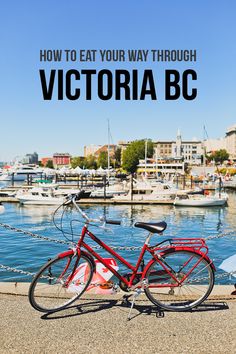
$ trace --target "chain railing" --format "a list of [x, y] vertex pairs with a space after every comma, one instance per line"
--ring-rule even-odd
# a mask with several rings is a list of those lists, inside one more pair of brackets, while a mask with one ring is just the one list
[[[75, 245], [75, 243], [70, 241], [60, 240], [44, 236], [39, 235], [35, 233], [11, 226], [7, 224], [1, 223], [0, 222], [0, 227], [19, 233], [21, 233], [30, 237], [44, 241], [46, 241], [58, 244], [70, 245]], [[27, 276], [33, 276], [37, 273], [33, 273], [16, 268], [0, 264], [0, 270], [3, 270]], [[133, 251], [140, 250], [143, 248], [140, 246], [110, 246], [111, 249], [121, 251]], [[226, 237], [234, 237], [236, 238], [235, 232], [231, 231], [217, 235], [209, 236], [203, 239], [206, 241], [219, 238]], [[221, 279], [229, 277], [236, 272], [228, 273], [224, 272], [223, 274], [220, 274], [216, 276], [217, 279]], [[103, 248], [100, 246], [90, 246], [93, 250], [98, 250]], [[204, 280], [202, 277], [200, 280]]]

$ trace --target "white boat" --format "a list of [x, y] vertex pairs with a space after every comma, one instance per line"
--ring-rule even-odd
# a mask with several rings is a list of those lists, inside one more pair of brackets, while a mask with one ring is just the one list
[[170, 200], [175, 198], [178, 193], [182, 193], [183, 192], [179, 190], [175, 188], [174, 188], [167, 183], [157, 183], [154, 188], [150, 183], [147, 183], [147, 181], [143, 182], [138, 182], [136, 181], [134, 187], [133, 185], [132, 198], [131, 195], [131, 190], [128, 191], [126, 195], [115, 196], [112, 200], [119, 201], [125, 200], [123, 201], [132, 200], [140, 201], [144, 200], [148, 201], [157, 200]]
[[[127, 192], [123, 185], [117, 184], [113, 184], [115, 185], [106, 186], [105, 190], [106, 198], [112, 198], [112, 197], [125, 195]], [[104, 187], [100, 188], [94, 189], [91, 191], [90, 197], [93, 198], [103, 198], [104, 196]]]
[[[31, 189], [22, 189], [17, 192], [15, 196], [20, 202], [21, 204], [54, 205], [61, 204], [65, 201], [65, 197], [71, 194], [76, 194], [81, 191], [78, 189], [61, 189], [58, 184], [52, 183], [49, 184], [39, 183], [38, 187], [34, 187]], [[89, 191], [84, 191], [83, 198], [88, 198], [91, 192]]]
[[13, 166], [13, 167], [8, 169], [7, 171], [3, 172], [1, 176], [0, 177], [0, 181], [11, 181], [13, 178], [14, 180], [15, 181], [24, 181], [29, 177], [35, 178], [35, 177], [39, 178], [42, 177], [43, 171], [41, 168], [31, 166], [27, 165], [18, 165], [17, 166]]
[[206, 195], [191, 195], [179, 196], [175, 198], [174, 203], [175, 206], [183, 206], [200, 207], [221, 206], [227, 204], [228, 197], [227, 193], [215, 193], [217, 194], [210, 196], [211, 195], [204, 196]]
[[65, 197], [59, 194], [55, 194], [55, 189], [50, 187], [35, 187], [29, 190], [21, 190], [17, 192], [16, 197], [19, 201], [21, 204], [30, 205], [57, 205], [61, 204], [65, 201]]

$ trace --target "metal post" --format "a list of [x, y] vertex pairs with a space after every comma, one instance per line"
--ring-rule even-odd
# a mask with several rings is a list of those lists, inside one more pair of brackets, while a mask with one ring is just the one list
[[13, 187], [14, 185], [14, 173], [13, 171], [12, 176], [11, 183]]
[[222, 182], [222, 179], [220, 175], [219, 177], [219, 198], [221, 198]]
[[106, 198], [106, 176], [105, 174], [103, 178], [104, 182], [104, 201]]
[[131, 173], [131, 183], [130, 187], [131, 189], [130, 188], [131, 194], [131, 201], [133, 201], [133, 173]]

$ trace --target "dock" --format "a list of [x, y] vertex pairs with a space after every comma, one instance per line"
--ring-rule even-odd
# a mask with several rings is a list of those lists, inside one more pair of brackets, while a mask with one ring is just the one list
[[[111, 198], [98, 197], [96, 198], [84, 198], [79, 200], [79, 204], [88, 204], [109, 205], [173, 205], [174, 201], [172, 200], [125, 200], [119, 199], [121, 200], [115, 200]], [[13, 187], [9, 187], [1, 189], [1, 193], [4, 195], [4, 193], [13, 193], [21, 189], [30, 189], [34, 187], [32, 186], [15, 186]], [[0, 194], [0, 202], [5, 203], [19, 203], [19, 200], [16, 198], [11, 196], [1, 196]], [[78, 186], [76, 186], [62, 185], [61, 188], [63, 189], [74, 188]], [[78, 191], [79, 193], [79, 188]]]
[[[88, 198], [84, 199], [79, 199], [79, 204], [89, 204], [110, 205], [154, 205], [152, 204], [159, 205], [173, 205], [174, 201], [170, 200], [139, 200], [141, 201], [133, 200], [122, 200], [116, 201], [110, 198], [105, 199], [101, 198]], [[0, 197], [0, 202], [13, 203], [19, 203], [18, 199], [14, 197]]]

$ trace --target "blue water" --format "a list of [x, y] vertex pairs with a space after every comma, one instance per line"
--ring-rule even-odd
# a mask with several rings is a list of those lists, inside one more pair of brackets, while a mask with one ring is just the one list
[[[107, 218], [123, 220], [123, 226], [112, 226], [112, 232], [105, 232], [98, 228], [92, 227], [91, 231], [108, 244], [112, 246], [142, 246], [147, 234], [144, 230], [135, 228], [131, 226], [134, 221], [157, 221], [166, 220], [168, 227], [163, 236], [153, 236], [152, 242], [155, 243], [169, 237], [205, 237], [219, 235], [224, 232], [235, 231], [234, 237], [209, 240], [208, 242], [210, 257], [214, 259], [216, 269], [222, 261], [228, 257], [236, 253], [236, 193], [230, 193], [228, 207], [202, 208], [191, 208], [155, 205], [135, 206], [124, 205], [114, 206], [82, 206], [82, 209], [91, 217], [97, 217], [105, 214]], [[66, 249], [67, 245], [60, 245], [31, 238], [25, 235], [4, 229], [0, 226], [0, 264], [13, 267], [31, 272], [36, 272], [49, 258], [53, 258], [56, 254]], [[21, 206], [17, 204], [5, 204], [5, 213], [0, 215], [0, 222], [42, 235], [58, 239], [65, 239], [61, 232], [56, 229], [52, 222], [52, 214], [56, 207], [38, 206]], [[29, 277], [0, 269], [0, 281], [29, 281]], [[133, 264], [136, 262], [139, 251], [120, 251], [120, 254]], [[65, 230], [69, 229], [69, 220], [77, 218], [81, 220], [75, 213], [65, 214]], [[236, 278], [228, 279], [218, 280], [217, 283], [229, 283], [236, 282]], [[74, 223], [74, 232], [79, 234], [82, 224], [78, 223]], [[218, 269], [217, 274], [223, 273]], [[74, 236], [76, 241], [78, 237]], [[104, 257], [106, 253], [102, 253]]]

